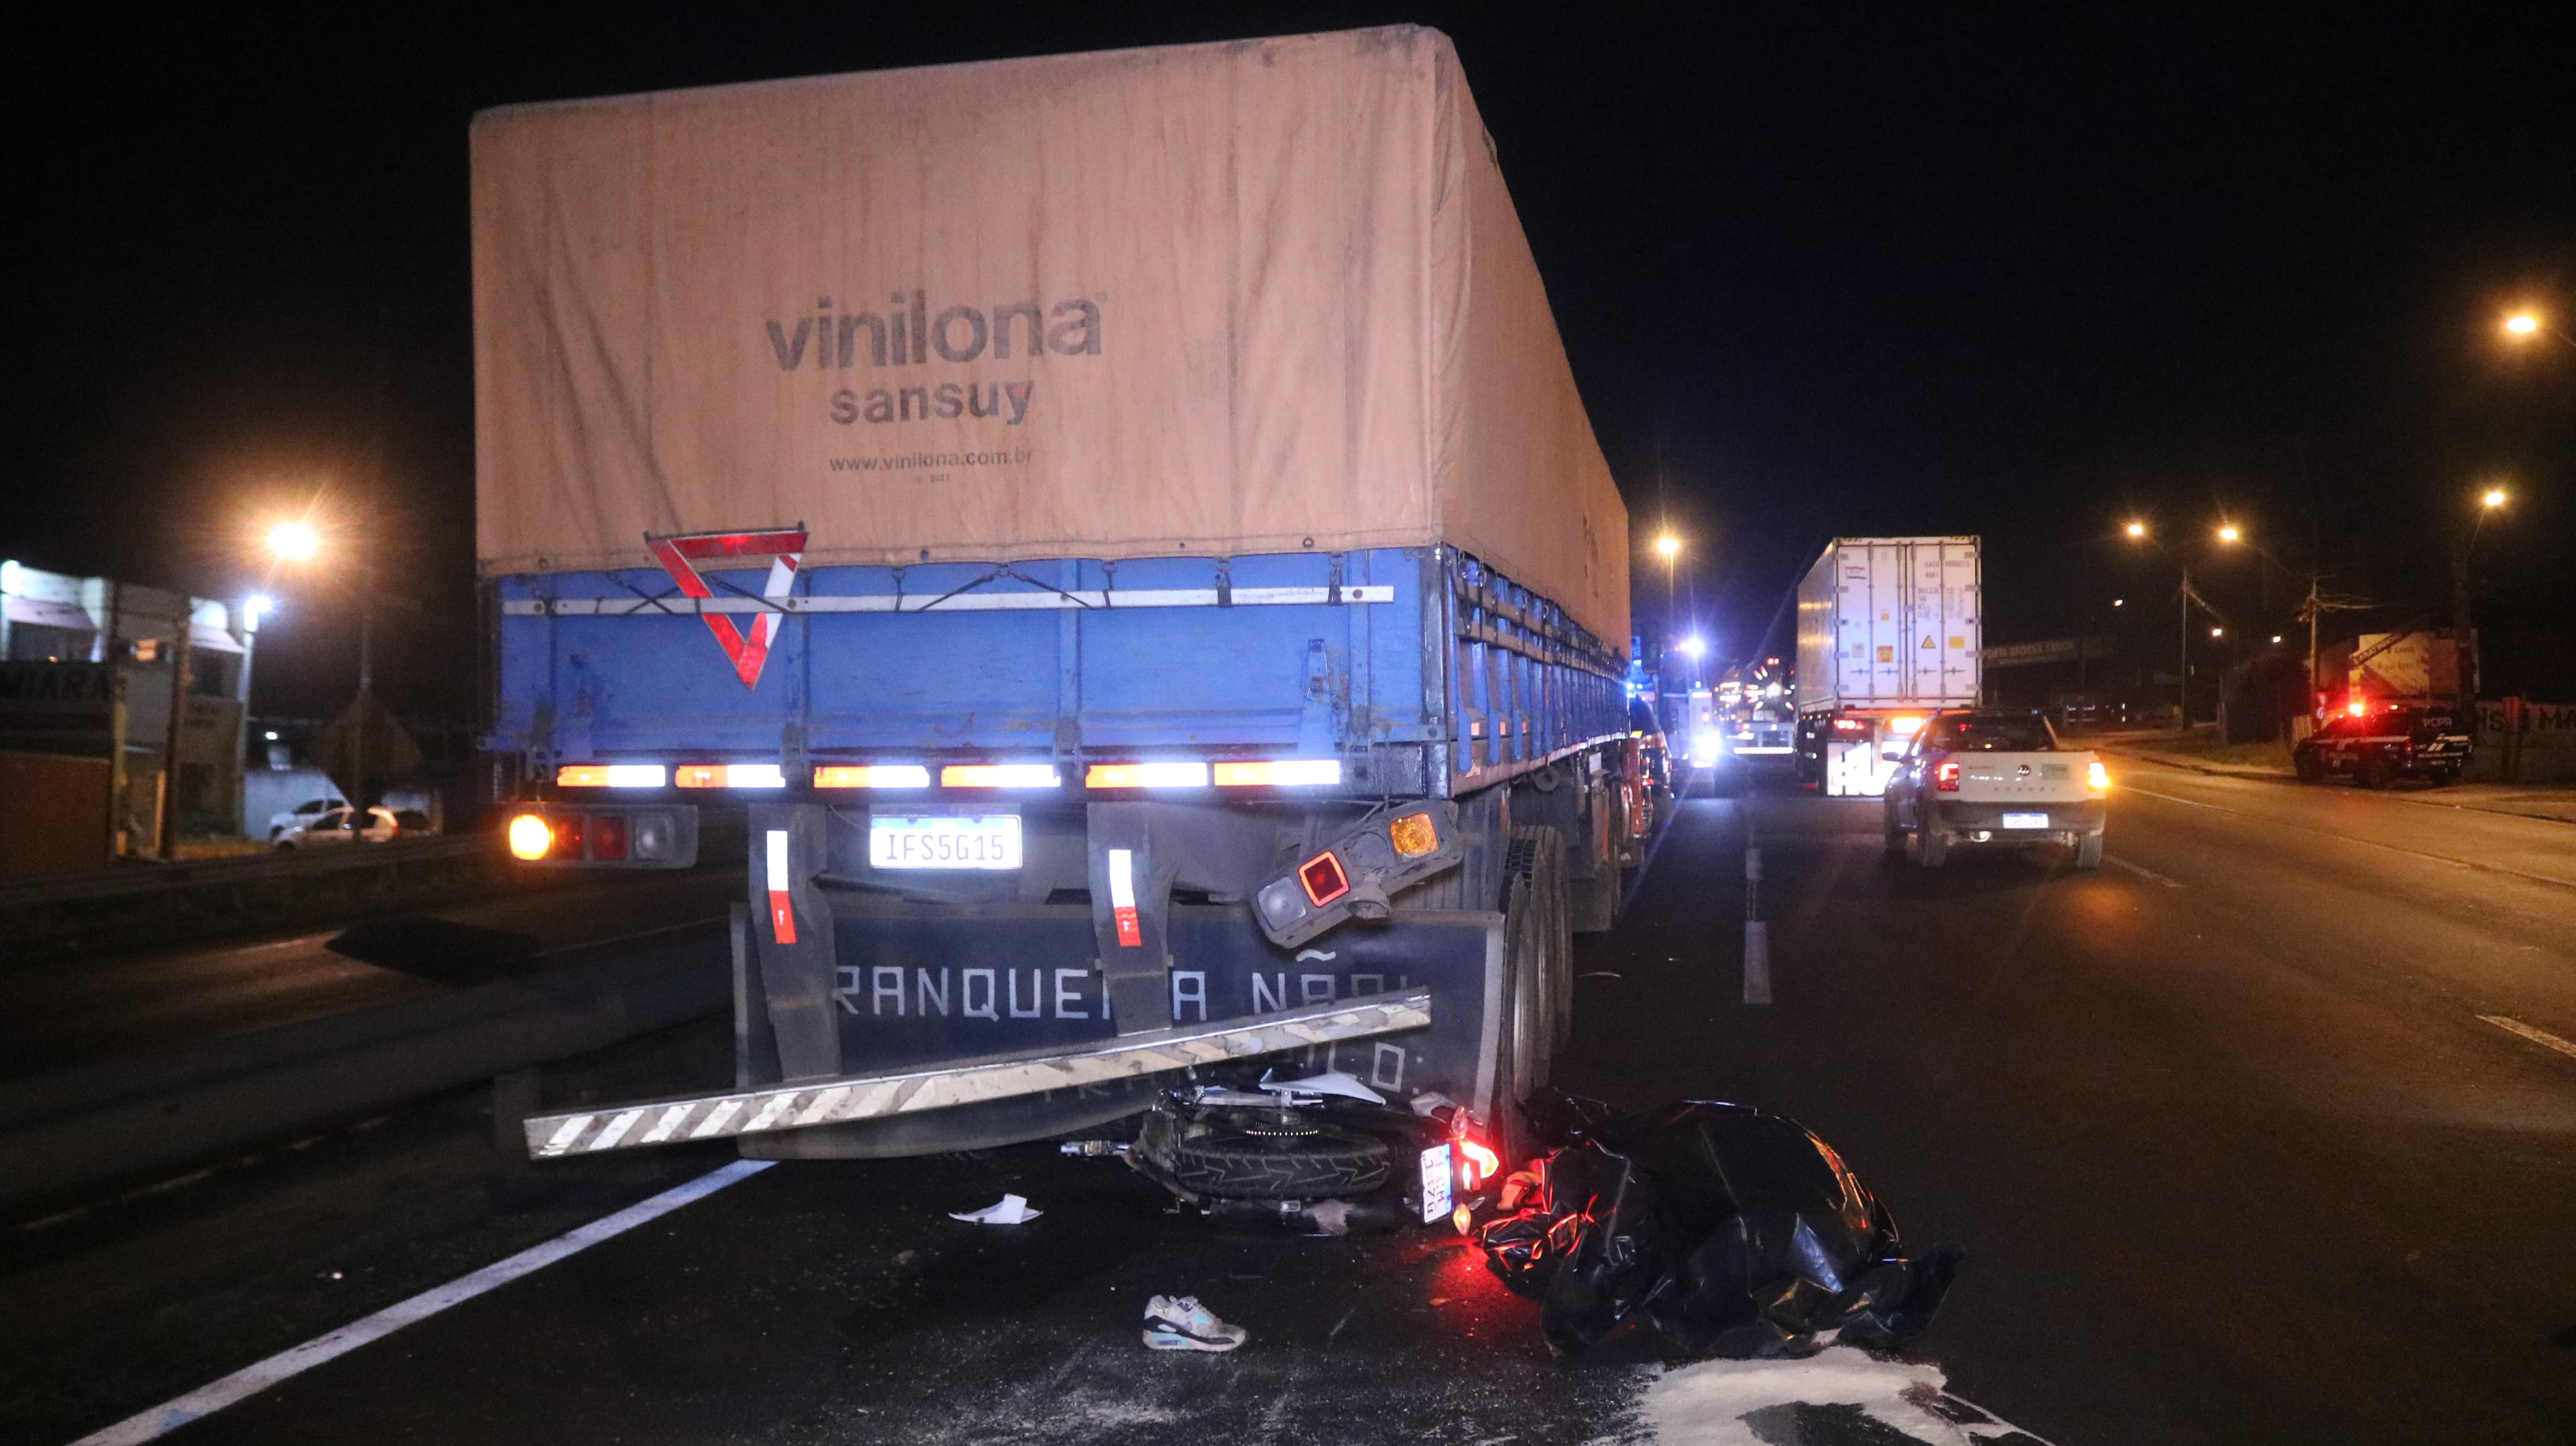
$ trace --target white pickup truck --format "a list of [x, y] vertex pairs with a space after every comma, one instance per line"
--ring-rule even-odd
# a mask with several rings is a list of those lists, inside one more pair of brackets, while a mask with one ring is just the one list
[[2072, 842], [2077, 868], [2097, 868], [2102, 856], [2109, 776], [2094, 752], [2063, 747], [2045, 717], [2035, 712], [1959, 710], [1936, 713], [1923, 721], [1884, 792], [1885, 847], [1891, 856], [1902, 856], [1908, 833], [1917, 837], [1916, 860], [1924, 868], [1942, 867], [1953, 842], [2026, 844]]

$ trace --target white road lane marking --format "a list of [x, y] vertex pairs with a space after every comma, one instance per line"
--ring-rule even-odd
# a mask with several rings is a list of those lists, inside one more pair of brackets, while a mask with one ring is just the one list
[[2181, 882], [2126, 859], [2106, 854], [2102, 861], [2133, 873], [2169, 888], [2181, 889], [2187, 887]]
[[2347, 832], [2292, 823], [2243, 810], [2125, 784], [2122, 791], [2188, 806], [2229, 814], [2270, 826], [2328, 837], [2367, 847], [2462, 868], [2497, 873], [2563, 888], [2576, 888], [2576, 880], [2531, 872], [2497, 864], [2466, 859], [2359, 838]]
[[1748, 920], [1745, 926], [1743, 983], [1743, 1002], [1748, 1005], [1767, 1005], [1772, 1003], [1771, 979], [1767, 945], [1767, 924], [1758, 920]]
[[460, 1278], [400, 1302], [80, 1439], [71, 1446], [128, 1446], [148, 1442], [398, 1330], [655, 1219], [768, 1168], [773, 1162], [743, 1159]]
[[2479, 1015], [2482, 1021], [2548, 1049], [2555, 1051], [2572, 1059], [2576, 1059], [2576, 1043], [2549, 1032], [2505, 1016], [2495, 1015]]

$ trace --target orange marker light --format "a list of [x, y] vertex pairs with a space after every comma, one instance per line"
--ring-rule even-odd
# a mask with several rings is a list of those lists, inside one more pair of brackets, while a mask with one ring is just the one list
[[1417, 858], [1437, 851], [1440, 845], [1436, 827], [1429, 813], [1413, 813], [1396, 818], [1389, 825], [1390, 840], [1399, 855], [1408, 858]]
[[506, 830], [507, 845], [513, 856], [523, 861], [536, 861], [545, 857], [553, 844], [552, 831], [541, 816], [529, 812], [514, 816]]

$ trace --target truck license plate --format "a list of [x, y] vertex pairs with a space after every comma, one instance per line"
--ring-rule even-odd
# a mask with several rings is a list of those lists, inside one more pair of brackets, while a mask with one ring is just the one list
[[2045, 813], [2027, 813], [2007, 812], [2002, 815], [2002, 826], [2008, 829], [2046, 829], [2049, 825], [2049, 816]]
[[875, 868], [893, 870], [972, 869], [1015, 870], [1022, 866], [1022, 820], [1016, 815], [893, 815], [870, 819], [870, 861]]

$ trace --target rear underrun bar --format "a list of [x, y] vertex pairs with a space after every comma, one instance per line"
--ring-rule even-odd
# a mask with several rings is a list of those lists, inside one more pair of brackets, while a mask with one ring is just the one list
[[849, 1122], [1062, 1090], [1360, 1038], [1424, 1029], [1432, 1023], [1430, 990], [1418, 989], [1305, 1007], [1239, 1020], [1119, 1037], [1087, 1050], [989, 1056], [924, 1070], [817, 1080], [581, 1112], [530, 1116], [523, 1126], [530, 1155], [545, 1158]]

